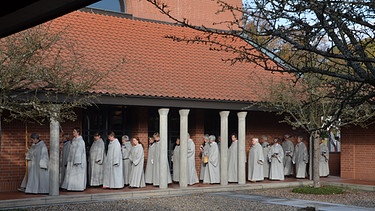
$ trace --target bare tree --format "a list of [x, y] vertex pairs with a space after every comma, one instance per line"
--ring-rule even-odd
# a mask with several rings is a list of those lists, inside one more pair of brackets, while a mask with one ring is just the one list
[[[188, 37], [178, 37], [174, 35], [165, 36], [176, 41], [210, 44], [211, 50], [219, 50], [232, 51], [238, 55], [228, 59], [231, 63], [240, 62], [251, 62], [260, 65], [267, 71], [292, 73], [299, 76], [305, 73], [316, 73], [342, 79], [351, 83], [350, 87], [344, 87], [339, 84], [336, 96], [353, 105], [359, 105], [364, 102], [374, 103], [375, 69], [374, 65], [375, 61], [374, 54], [369, 45], [373, 45], [375, 36], [374, 31], [375, 5], [374, 1], [300, 1], [268, 0], [249, 0], [240, 7], [228, 4], [225, 0], [216, 0], [219, 7], [218, 12], [228, 12], [233, 14], [233, 19], [216, 23], [226, 25], [229, 30], [220, 30], [189, 24], [189, 17], [178, 19], [174, 16], [168, 5], [161, 0], [146, 0], [152, 4], [162, 13], [169, 17], [172, 21], [182, 25], [202, 32], [200, 36]], [[307, 53], [312, 55], [316, 60], [314, 66], [307, 64], [305, 59], [300, 59]], [[233, 41], [238, 43], [245, 40], [244, 45], [233, 45]], [[279, 65], [273, 65], [275, 60]]]
[[[313, 160], [312, 166], [313, 168], [312, 175], [314, 183], [314, 187], [320, 187], [319, 166], [319, 161], [320, 155], [319, 144], [323, 134], [326, 134], [328, 129], [333, 126], [338, 126], [343, 127], [347, 125], [358, 124], [362, 124], [373, 117], [373, 111], [370, 104], [364, 102], [361, 106], [352, 107], [347, 105], [343, 107], [343, 103], [339, 99], [331, 97], [332, 89], [328, 81], [327, 76], [322, 76], [315, 73], [307, 73], [297, 81], [292, 78], [280, 81], [276, 81], [267, 86], [267, 90], [259, 95], [260, 100], [265, 103], [260, 103], [267, 108], [273, 107], [281, 115], [285, 117], [282, 121], [290, 125], [295, 128], [303, 128], [310, 136]], [[333, 117], [337, 116], [337, 112], [341, 112], [339, 121], [335, 121]], [[255, 75], [251, 77], [259, 83], [260, 82]]]
[[[375, 3], [369, 0], [357, 1], [333, 1], [327, 0], [317, 1], [253, 0], [247, 0], [241, 7], [229, 4], [224, 0], [216, 0], [219, 8], [217, 12], [227, 12], [233, 14], [233, 19], [214, 23], [228, 26], [226, 31], [190, 24], [188, 16], [178, 20], [165, 2], [161, 0], [147, 0], [174, 22], [202, 33], [193, 37], [178, 37], [174, 35], [165, 36], [178, 42], [201, 43], [209, 45], [211, 50], [234, 52], [235, 57], [225, 59], [231, 63], [242, 62], [251, 62], [263, 67], [265, 71], [290, 73], [291, 81], [277, 82], [268, 94], [263, 95], [262, 101], [266, 102], [266, 106], [274, 108], [287, 118], [283, 120], [294, 127], [302, 127], [315, 139], [314, 156], [318, 156], [318, 147], [319, 135], [332, 125], [340, 123], [340, 126], [354, 124], [365, 126], [374, 120], [375, 74], [374, 40], [375, 36]], [[320, 186], [317, 169], [314, 173], [315, 188]], [[314, 158], [314, 168], [318, 166], [317, 157]]]
[[100, 71], [93, 68], [85, 60], [83, 55], [76, 51], [74, 41], [64, 37], [64, 31], [54, 32], [45, 24], [7, 37], [0, 40], [0, 114], [7, 112], [6, 120], [17, 119], [25, 119], [32, 121], [41, 123], [53, 116], [51, 113], [51, 105], [59, 104], [59, 115], [55, 118], [60, 121], [66, 119], [75, 120], [76, 116], [73, 109], [74, 108], [87, 106], [92, 104], [95, 97], [95, 90], [100, 83], [100, 79], [117, 67], [120, 63], [114, 65], [112, 70]]

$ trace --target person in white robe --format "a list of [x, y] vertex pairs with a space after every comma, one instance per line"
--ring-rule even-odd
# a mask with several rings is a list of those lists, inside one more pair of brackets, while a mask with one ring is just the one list
[[260, 181], [264, 180], [264, 172], [263, 174], [264, 168], [263, 166], [264, 162], [264, 157], [262, 147], [259, 142], [259, 138], [252, 138], [252, 145], [249, 151], [248, 162], [248, 180], [252, 182]]
[[327, 146], [321, 139], [320, 143], [319, 148], [320, 146], [320, 151], [319, 168], [319, 173], [320, 177], [326, 177], [328, 176], [330, 172], [329, 171], [329, 151]]
[[87, 167], [86, 152], [85, 143], [80, 133], [80, 128], [73, 128], [73, 137], [71, 145], [69, 152], [68, 161], [66, 172], [63, 184], [62, 183], [62, 188], [71, 191], [83, 191], [86, 189], [87, 179]]
[[146, 186], [145, 182], [144, 173], [143, 166], [144, 168], [144, 152], [143, 147], [138, 137], [134, 137], [136, 138], [132, 138], [132, 142], [133, 146], [130, 154], [129, 159], [131, 163], [131, 171], [129, 181], [129, 186], [132, 187], [137, 188], [141, 188]]
[[217, 143], [215, 141], [216, 137], [214, 135], [210, 135], [209, 138], [209, 142], [210, 146], [208, 156], [208, 162], [205, 171], [204, 176], [203, 183], [213, 184], [216, 183], [220, 183], [220, 151], [219, 151]]
[[[341, 139], [340, 131], [337, 127], [337, 129], [331, 128], [330, 127], [329, 134], [329, 140], [331, 152], [340, 152], [341, 150], [340, 137]], [[336, 136], [334, 132], [334, 130], [336, 132]]]
[[131, 163], [129, 159], [131, 148], [132, 150], [132, 145], [129, 139], [129, 137], [128, 135], [124, 135], [123, 137], [122, 135], [122, 143], [121, 147], [123, 163], [123, 169], [124, 185], [129, 185], [129, 181], [131, 169]]
[[279, 138], [274, 138], [274, 142], [272, 146], [271, 146], [267, 155], [268, 160], [270, 161], [270, 165], [269, 178], [271, 180], [284, 180], [284, 161], [283, 163], [284, 157], [284, 151], [282, 147], [279, 143]]
[[293, 165], [292, 161], [294, 154], [294, 145], [292, 141], [290, 140], [291, 136], [287, 134], [285, 135], [284, 136], [284, 140], [282, 143], [282, 147], [284, 151], [284, 174], [285, 176], [289, 176], [293, 174], [294, 173], [293, 169]]
[[63, 137], [64, 138], [63, 141], [61, 153], [60, 173], [60, 188], [63, 182], [65, 177], [65, 173], [67, 168], [69, 152], [71, 144], [71, 141], [69, 140], [69, 136], [68, 134], [64, 134]]
[[268, 141], [268, 137], [265, 135], [264, 134], [261, 138], [260, 143], [262, 147], [263, 151], [263, 156], [264, 154], [265, 161], [263, 165], [264, 169], [264, 178], [269, 178], [270, 163], [268, 158], [267, 160], [267, 157], [270, 149], [270, 145]]
[[295, 147], [294, 154], [293, 158], [292, 159], [293, 164], [295, 164], [296, 172], [296, 178], [306, 178], [307, 174], [306, 165], [307, 167], [308, 160], [309, 158], [307, 148], [303, 141], [303, 137], [302, 136], [298, 136], [297, 139], [297, 143]]
[[94, 141], [90, 148], [89, 163], [89, 181], [90, 186], [98, 186], [103, 185], [103, 165], [105, 156], [105, 145], [99, 133], [95, 133], [94, 136]]
[[108, 139], [109, 141], [107, 154], [104, 163], [103, 189], [104, 188], [119, 189], [124, 187], [123, 165], [122, 154], [121, 149], [121, 145], [119, 141], [115, 136], [115, 132], [109, 132], [108, 135]]
[[28, 171], [27, 171], [19, 189], [21, 191], [26, 193], [41, 194], [49, 194], [49, 159], [48, 150], [44, 141], [40, 140], [38, 133], [34, 133], [31, 135], [32, 145], [26, 154], [26, 159], [28, 163]]
[[207, 155], [208, 157], [210, 146], [209, 139], [209, 135], [207, 134], [205, 134], [203, 138], [203, 143], [200, 147], [201, 154], [201, 158], [200, 175], [200, 180], [203, 180], [204, 178], [204, 174], [206, 170], [205, 170], [207, 166], [207, 163], [204, 162], [204, 159]]
[[[159, 186], [160, 182], [160, 150], [159, 145], [160, 137], [159, 133], [156, 132], [153, 136], [154, 138], [154, 147], [155, 149], [154, 154], [153, 177], [153, 186]], [[172, 179], [169, 165], [168, 160], [166, 160], [167, 164], [167, 173], [166, 171], [167, 176], [167, 180], [168, 184], [172, 183]]]
[[154, 139], [153, 137], [149, 137], [148, 150], [147, 156], [147, 160], [145, 174], [145, 183], [148, 184], [153, 184], [153, 172], [154, 158], [155, 150]]
[[189, 134], [188, 133], [187, 142], [187, 166], [188, 180], [188, 184], [191, 185], [198, 183], [199, 183], [198, 177], [195, 165], [195, 144], [193, 140], [191, 139]]
[[176, 142], [173, 152], [172, 156], [173, 168], [173, 181], [175, 182], [179, 182], [180, 172], [180, 139], [178, 138], [177, 137]]
[[238, 182], [238, 143], [237, 136], [236, 134], [232, 134], [231, 137], [232, 142], [228, 150], [228, 182]]

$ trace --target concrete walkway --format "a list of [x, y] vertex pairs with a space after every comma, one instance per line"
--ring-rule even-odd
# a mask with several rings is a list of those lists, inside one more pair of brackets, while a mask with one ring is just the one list
[[338, 204], [322, 202], [306, 200], [294, 199], [287, 199], [283, 198], [266, 196], [256, 195], [247, 195], [241, 194], [234, 192], [220, 192], [218, 193], [211, 193], [214, 195], [219, 195], [225, 197], [235, 198], [239, 198], [245, 200], [258, 201], [267, 204], [273, 204], [289, 206], [300, 208], [313, 207], [317, 210], [322, 211], [367, 211], [371, 210], [374, 211], [375, 209], [344, 205], [342, 204]]
[[312, 185], [312, 181], [306, 180], [301, 181], [270, 183], [266, 183], [262, 182], [242, 185], [235, 184], [223, 185], [210, 185], [203, 187], [198, 187], [190, 186], [186, 188], [172, 188], [162, 189], [158, 188], [153, 190], [131, 189], [120, 190], [113, 192], [106, 192], [101, 190], [101, 193], [70, 192], [66, 192], [68, 195], [51, 196], [45, 195], [28, 194], [20, 193], [30, 197], [18, 199], [0, 200], [0, 210], [5, 209], [12, 209], [39, 206], [62, 204], [85, 203], [105, 201], [115, 200], [134, 199], [138, 198], [161, 197], [192, 194], [197, 193], [231, 192], [239, 190], [264, 189], [273, 188], [286, 188], [303, 186], [308, 185]]

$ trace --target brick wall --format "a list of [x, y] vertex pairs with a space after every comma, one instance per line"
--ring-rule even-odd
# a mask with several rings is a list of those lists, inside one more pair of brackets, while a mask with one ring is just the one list
[[341, 177], [346, 178], [350, 178], [362, 180], [375, 180], [375, 160], [372, 159], [374, 152], [375, 128], [374, 124], [366, 129], [358, 127], [343, 128], [342, 130], [341, 157]]
[[144, 107], [137, 107], [132, 114], [131, 118], [132, 120], [132, 124], [131, 129], [132, 133], [128, 135], [131, 137], [129, 138], [135, 137], [139, 137], [144, 149], [144, 167], [146, 167], [148, 154], [148, 109]]
[[296, 137], [300, 135], [304, 137], [304, 142], [308, 148], [309, 143], [308, 139], [309, 137], [307, 133], [300, 129], [293, 129], [288, 125], [284, 123], [280, 123], [283, 117], [278, 116], [273, 113], [267, 112], [248, 112], [246, 119], [247, 119], [247, 126], [246, 130], [247, 134], [246, 138], [246, 142], [247, 152], [251, 144], [251, 138], [256, 137], [261, 138], [262, 135], [266, 135], [268, 137], [268, 141], [271, 143], [275, 137], [282, 139], [285, 134], [289, 134], [293, 136], [291, 139], [294, 144], [296, 144]]
[[189, 125], [189, 131], [188, 131], [191, 136], [191, 139], [194, 141], [195, 145], [195, 162], [198, 178], [200, 178], [201, 158], [201, 153], [200, 146], [201, 146], [203, 142], [204, 130], [204, 110], [200, 109], [192, 109], [194, 110], [190, 110], [188, 123]]
[[[205, 25], [206, 27], [222, 29], [228, 29], [225, 24], [217, 25], [213, 25], [214, 22], [218, 23], [224, 21], [233, 20], [232, 14], [228, 12], [216, 14], [219, 9], [218, 5], [216, 1], [208, 0], [166, 0], [162, 2], [168, 3], [167, 4], [172, 16], [179, 19], [186, 18], [190, 21], [188, 22], [197, 25]], [[145, 0], [126, 0], [126, 13], [131, 14], [135, 17], [164, 21], [168, 22], [172, 22], [168, 17], [162, 14], [151, 4]], [[242, 2], [241, 0], [228, 0], [225, 2], [235, 5], [241, 6]], [[241, 14], [237, 14], [239, 18]]]

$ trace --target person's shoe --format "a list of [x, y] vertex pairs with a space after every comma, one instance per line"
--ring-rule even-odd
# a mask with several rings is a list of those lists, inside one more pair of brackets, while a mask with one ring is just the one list
[[25, 188], [21, 187], [20, 186], [17, 190], [21, 192], [25, 192]]

